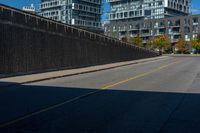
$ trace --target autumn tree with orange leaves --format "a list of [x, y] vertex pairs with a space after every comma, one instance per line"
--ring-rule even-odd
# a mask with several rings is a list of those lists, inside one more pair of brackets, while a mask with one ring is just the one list
[[192, 47], [198, 52], [196, 53], [200, 53], [200, 34], [198, 34], [198, 35], [195, 39], [191, 41]]
[[180, 36], [180, 38], [176, 44], [175, 46], [177, 50], [178, 48], [178, 52], [182, 54], [187, 53], [189, 53], [189, 45], [182, 36], [181, 38]]
[[170, 42], [169, 38], [167, 36], [163, 35], [156, 37], [153, 42], [154, 43], [154, 47], [158, 49], [160, 54], [162, 54], [162, 50], [163, 51], [169, 48], [171, 43]]

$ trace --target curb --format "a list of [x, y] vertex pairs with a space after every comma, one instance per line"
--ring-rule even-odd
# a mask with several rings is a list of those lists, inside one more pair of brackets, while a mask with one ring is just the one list
[[164, 56], [175, 57], [200, 57], [200, 54], [164, 54]]

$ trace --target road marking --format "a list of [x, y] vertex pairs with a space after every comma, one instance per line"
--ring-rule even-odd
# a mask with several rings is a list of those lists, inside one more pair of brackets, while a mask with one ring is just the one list
[[141, 74], [137, 75], [133, 77], [131, 77], [127, 79], [117, 82], [113, 84], [111, 84], [101, 88], [102, 90], [111, 88], [118, 85], [128, 82], [132, 80], [134, 80], [148, 75], [157, 71], [159, 71], [165, 68], [178, 63], [182, 61], [176, 61], [174, 62], [173, 62], [169, 64], [159, 67], [151, 71]]
[[14, 124], [18, 122], [31, 117], [42, 113], [59, 107], [64, 105], [68, 103], [75, 102], [73, 101], [79, 100], [88, 96], [98, 93], [100, 91], [111, 88], [112, 87], [125, 83], [129, 81], [143, 77], [160, 70], [170, 66], [178, 63], [182, 61], [176, 61], [174, 62], [173, 62], [169, 64], [159, 67], [151, 71], [141, 74], [137, 75], [138, 76], [131, 77], [125, 80], [120, 81], [116, 83], [103, 87], [101, 89], [87, 93], [88, 94], [84, 94], [80, 96], [78, 96], [69, 100], [54, 105], [40, 110], [29, 114], [18, 118], [14, 120], [4, 123], [0, 125], [0, 128], [6, 127], [10, 125]]
[[[135, 66], [139, 66], [148, 64], [156, 62], [165, 60], [170, 59], [172, 58], [162, 58], [164, 59], [155, 60], [142, 63], [136, 64], [133, 65]], [[107, 83], [101, 86], [107, 86], [111, 84], [113, 84], [114, 80], [113, 82]], [[133, 70], [135, 69], [130, 69]], [[105, 87], [101, 88], [102, 89]], [[125, 65], [125, 67], [126, 67], [126, 66]]]

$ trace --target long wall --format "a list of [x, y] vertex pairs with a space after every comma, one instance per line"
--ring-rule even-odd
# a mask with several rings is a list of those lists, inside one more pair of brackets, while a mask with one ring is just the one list
[[93, 33], [67, 25], [44, 18], [36, 15], [27, 13], [19, 10], [4, 6], [5, 5], [0, 5], [0, 74], [22, 73], [37, 72], [62, 69], [66, 69], [82, 67], [116, 62], [125, 61], [158, 56], [158, 54], [154, 52], [144, 49], [132, 46], [115, 39], [102, 35]]

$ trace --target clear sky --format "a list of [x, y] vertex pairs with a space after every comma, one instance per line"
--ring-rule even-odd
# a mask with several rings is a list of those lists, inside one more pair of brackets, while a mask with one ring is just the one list
[[[3, 4], [7, 5], [21, 9], [23, 5], [24, 6], [29, 5], [32, 3], [37, 7], [38, 10], [38, 7], [40, 0], [0, 0], [0, 3]], [[200, 0], [192, 0], [192, 8], [193, 8], [192, 10], [193, 14], [200, 14]], [[104, 1], [103, 7], [104, 11], [104, 13], [107, 13], [109, 11], [109, 7], [108, 4], [105, 3], [106, 0], [102, 0]], [[105, 20], [106, 16], [105, 18], [105, 14], [103, 17], [103, 20]]]

